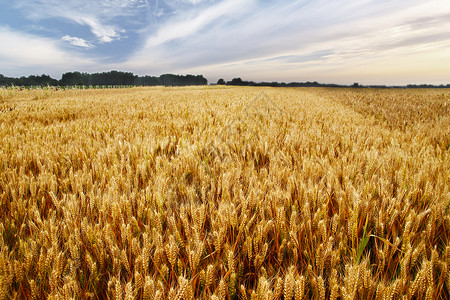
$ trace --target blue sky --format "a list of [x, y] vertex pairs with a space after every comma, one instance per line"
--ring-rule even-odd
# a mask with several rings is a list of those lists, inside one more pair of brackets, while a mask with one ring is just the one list
[[0, 74], [15, 76], [46, 73], [58, 79], [67, 71], [96, 72], [114, 70], [128, 71], [141, 75], [159, 75], [164, 73], [191, 74], [202, 74], [214, 83], [219, 77], [229, 81], [234, 77], [257, 81], [313, 81], [348, 84], [358, 82], [365, 84], [450, 83], [450, 0], [417, 1], [413, 0], [362, 0], [358, 1], [340, 0], [329, 1], [243, 0], [99, 0], [0, 0]]

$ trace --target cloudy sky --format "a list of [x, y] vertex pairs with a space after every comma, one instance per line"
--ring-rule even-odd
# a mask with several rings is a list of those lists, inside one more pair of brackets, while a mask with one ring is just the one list
[[15, 76], [46, 73], [57, 79], [67, 71], [96, 72], [114, 70], [129, 71], [139, 75], [159, 75], [164, 73], [191, 74], [203, 74], [211, 83], [220, 78], [230, 80], [235, 77], [257, 81], [313, 81], [349, 84], [356, 82], [365, 84], [450, 83], [450, 0], [362, 0], [358, 1], [342, 0], [159, 0], [0, 0], [0, 74]]

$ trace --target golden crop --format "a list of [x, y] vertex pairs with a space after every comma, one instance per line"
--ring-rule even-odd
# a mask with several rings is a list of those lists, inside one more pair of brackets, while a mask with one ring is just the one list
[[443, 90], [298, 89], [213, 87], [161, 88], [110, 90], [36, 90], [30, 91], [0, 90], [0, 298], [200, 299], [437, 299], [450, 297], [450, 91]]

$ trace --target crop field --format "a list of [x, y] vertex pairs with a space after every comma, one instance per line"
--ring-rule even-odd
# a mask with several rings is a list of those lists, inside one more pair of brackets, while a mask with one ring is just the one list
[[215, 87], [165, 87], [93, 90], [0, 90], [0, 299], [317, 299], [450, 299], [450, 89], [377, 89]]

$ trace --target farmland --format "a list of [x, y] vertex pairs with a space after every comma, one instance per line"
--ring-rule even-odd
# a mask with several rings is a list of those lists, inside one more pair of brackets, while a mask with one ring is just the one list
[[450, 297], [450, 89], [354, 89], [227, 87], [216, 86], [172, 88], [157, 87], [108, 90], [0, 90], [0, 299], [14, 298], [211, 299], [437, 299]]

